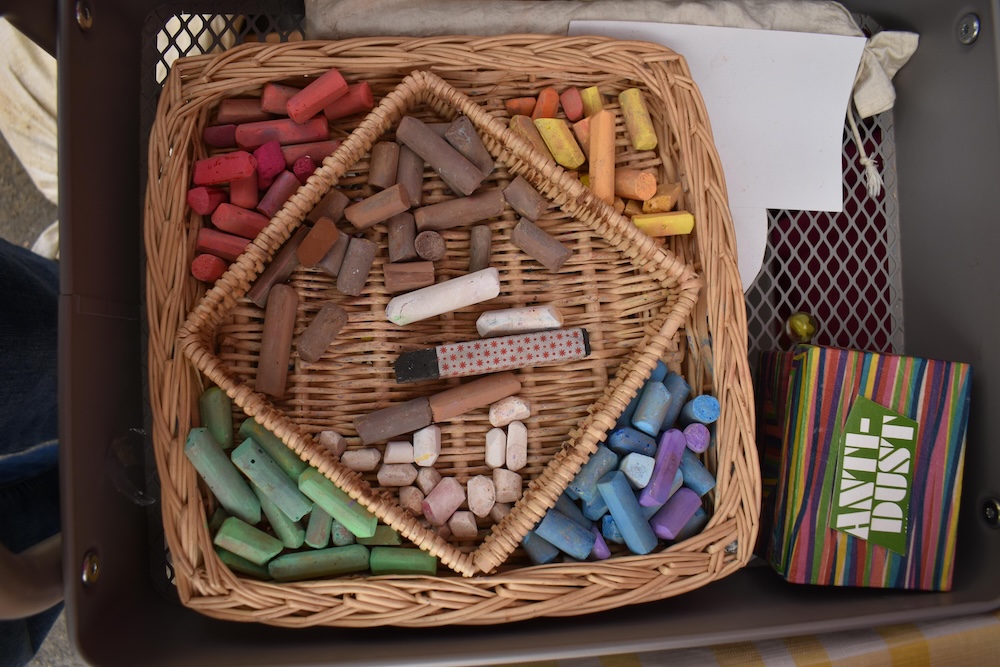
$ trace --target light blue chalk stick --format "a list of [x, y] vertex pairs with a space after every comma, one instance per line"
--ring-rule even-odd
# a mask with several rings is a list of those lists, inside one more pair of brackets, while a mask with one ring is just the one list
[[576, 476], [567, 487], [567, 491], [577, 495], [579, 499], [585, 502], [590, 502], [597, 493], [597, 482], [604, 475], [617, 467], [619, 460], [617, 455], [602, 444], [598, 448]]
[[595, 539], [589, 528], [583, 527], [556, 510], [549, 510], [536, 527], [535, 531], [537, 535], [571, 557], [583, 560], [588, 557], [593, 547]]
[[685, 424], [696, 422], [707, 425], [716, 422], [720, 415], [720, 406], [718, 401], [715, 397], [708, 395], [702, 395], [694, 398], [687, 402], [681, 412], [681, 421]]
[[621, 471], [615, 470], [604, 476], [598, 483], [598, 489], [608, 505], [609, 511], [622, 535], [626, 545], [633, 554], [642, 555], [650, 552], [658, 545], [658, 540], [643, 515], [639, 504], [625, 476]]
[[670, 400], [665, 414], [660, 426], [661, 431], [667, 430], [674, 427], [677, 420], [687, 399], [690, 394], [690, 387], [683, 377], [675, 373], [669, 373], [664, 383], [670, 396]]
[[702, 497], [716, 486], [716, 478], [708, 471], [695, 454], [685, 447], [682, 456], [680, 466], [680, 470], [683, 476], [685, 486], [693, 490], [701, 497]]
[[[679, 468], [675, 472], [674, 479], [671, 486], [667, 500], [680, 489], [683, 484], [683, 476]], [[641, 506], [644, 517], [648, 520], [667, 502], [665, 501], [649, 507], [639, 505]], [[637, 498], [640, 498], [641, 490], [637, 494]]]
[[253, 484], [273, 502], [293, 521], [298, 521], [311, 511], [313, 504], [266, 451], [252, 438], [247, 438], [231, 453], [232, 461], [250, 480]]
[[564, 493], [559, 498], [553, 508], [588, 530], [593, 525], [593, 521], [587, 518], [577, 504]]
[[627, 405], [625, 409], [617, 420], [616, 427], [631, 427], [632, 423], [632, 418], [634, 414], [642, 395], [643, 388], [641, 386], [637, 393]]
[[592, 499], [586, 502], [582, 501], [582, 508], [583, 514], [588, 520], [597, 521], [607, 514], [608, 510], [607, 504], [604, 500], [603, 496], [599, 493], [595, 493]]
[[708, 523], [709, 516], [703, 507], [699, 507], [691, 518], [676, 536], [674, 542], [682, 541], [699, 534]]
[[659, 360], [651, 373], [649, 380], [654, 381], [663, 382], [668, 373], [668, 369], [664, 362]]
[[632, 418], [632, 424], [636, 429], [650, 436], [656, 436], [659, 432], [662, 423], [667, 410], [670, 397], [665, 385], [661, 382], [650, 381], [645, 385], [638, 405]]
[[619, 470], [624, 474], [632, 489], [642, 489], [649, 483], [655, 463], [653, 457], [637, 453], [630, 453], [623, 458], [619, 466]]
[[553, 545], [537, 535], [534, 531], [529, 531], [522, 540], [522, 545], [530, 559], [534, 564], [539, 565], [551, 563], [558, 558], [560, 551]]
[[606, 542], [611, 542], [617, 544], [625, 544], [624, 539], [613, 518], [610, 514], [605, 514], [601, 520], [601, 533]]
[[607, 447], [620, 456], [625, 456], [633, 452], [649, 456], [654, 456], [656, 451], [656, 439], [636, 429], [629, 427], [624, 427], [613, 430], [607, 440]]

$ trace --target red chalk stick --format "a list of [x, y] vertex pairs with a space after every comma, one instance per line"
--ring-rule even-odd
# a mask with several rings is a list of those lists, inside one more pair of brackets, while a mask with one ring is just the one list
[[292, 172], [301, 184], [305, 185], [308, 179], [316, 170], [316, 165], [309, 156], [303, 156], [296, 160], [293, 166]]
[[230, 203], [238, 207], [246, 209], [254, 209], [259, 202], [258, 185], [258, 175], [254, 174], [245, 178], [233, 180], [230, 184]]
[[228, 203], [220, 204], [212, 216], [212, 223], [222, 231], [248, 239], [254, 239], [271, 220], [257, 212], [238, 207]]
[[206, 187], [202, 186], [190, 189], [187, 196], [187, 200], [188, 204], [193, 211], [201, 215], [211, 215], [220, 204], [227, 201], [228, 198], [226, 192], [216, 187]]
[[285, 164], [287, 168], [292, 168], [297, 160], [304, 156], [310, 157], [317, 165], [322, 163], [324, 159], [335, 152], [341, 144], [341, 140], [326, 140], [328, 141], [313, 142], [282, 147], [282, 153], [285, 160]]
[[374, 106], [374, 99], [368, 82], [350, 85], [347, 93], [323, 109], [324, 113], [329, 121], [337, 120], [357, 113], [370, 111]]
[[263, 111], [274, 114], [283, 115], [287, 115], [287, 102], [302, 89], [296, 87], [273, 83], [266, 83], [263, 87], [260, 106]]
[[348, 92], [348, 85], [341, 74], [336, 69], [332, 69], [313, 81], [302, 90], [289, 99], [286, 106], [289, 117], [296, 122], [304, 123], [326, 107]]
[[584, 111], [582, 99], [579, 90], [573, 86], [563, 91], [560, 95], [560, 101], [564, 112], [568, 120], [572, 122], [578, 121], [583, 117]]
[[292, 172], [287, 171], [283, 171], [275, 178], [274, 182], [256, 207], [258, 212], [269, 218], [273, 217], [281, 208], [285, 203], [298, 189], [300, 185], [299, 181]]
[[241, 124], [236, 127], [236, 141], [238, 146], [247, 149], [255, 149], [268, 141], [275, 140], [282, 144], [293, 144], [320, 141], [329, 139], [328, 123], [325, 117], [319, 116], [301, 124], [289, 119], [283, 119]]
[[236, 124], [228, 124], [207, 127], [203, 131], [203, 140], [205, 144], [211, 147], [222, 148], [236, 147], [235, 133]]
[[202, 228], [198, 233], [196, 248], [196, 253], [208, 253], [231, 262], [236, 260], [250, 242], [248, 239], [206, 228]]
[[285, 163], [280, 143], [273, 140], [264, 143], [252, 152], [257, 162], [258, 186], [260, 190], [266, 190], [270, 185], [275, 177], [285, 169]]
[[229, 266], [227, 262], [220, 258], [210, 254], [200, 254], [193, 259], [191, 267], [191, 272], [194, 277], [199, 280], [208, 283], [214, 283], [226, 270]]
[[256, 161], [254, 157], [245, 151], [238, 151], [230, 153], [211, 157], [196, 161], [193, 168], [193, 181], [195, 185], [215, 185], [250, 176], [256, 168]]
[[220, 125], [232, 123], [236, 124], [266, 120], [271, 118], [270, 114], [262, 111], [259, 98], [228, 98], [221, 101], [217, 110], [216, 123]]

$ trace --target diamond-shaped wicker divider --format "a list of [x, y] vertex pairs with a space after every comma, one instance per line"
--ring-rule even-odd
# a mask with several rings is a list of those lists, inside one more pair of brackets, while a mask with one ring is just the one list
[[[724, 293], [739, 289], [721, 175], [701, 103], [679, 56], [654, 45], [613, 43], [599, 38], [543, 39], [533, 35], [485, 39], [375, 40], [241, 47], [221, 56], [178, 62], [166, 86], [151, 143], [151, 172], [162, 177], [149, 185], [147, 220], [151, 335], [150, 366], [158, 467], [164, 480], [164, 522], [184, 603], [218, 617], [292, 625], [434, 625], [448, 623], [496, 623], [543, 615], [583, 613], [673, 595], [725, 575], [746, 562], [756, 529], [759, 495], [751, 420], [752, 399], [745, 355], [745, 323], [739, 311], [720, 321], [729, 357], [715, 355], [712, 375], [704, 372], [716, 309], [685, 327], [695, 353], [683, 361], [688, 377], [706, 391], [725, 376], [733, 386], [717, 393], [731, 413], [719, 427], [719, 488], [710, 505], [714, 517], [701, 536], [649, 557], [619, 557], [610, 562], [525, 568], [516, 556], [491, 576], [462, 580], [441, 571], [437, 577], [353, 577], [278, 586], [235, 577], [216, 559], [205, 525], [206, 506], [180, 448], [204, 380], [176, 354], [181, 349], [246, 412], [274, 430], [294, 450], [413, 541], [464, 575], [496, 569], [555, 499], [606, 432], [656, 362], [669, 349], [681, 356], [677, 335], [702, 283], [685, 262], [638, 232], [559, 168], [507, 132], [502, 99], [531, 92], [547, 84], [599, 85], [609, 93], [639, 84], [651, 98], [662, 146], [654, 153], [621, 152], [621, 163], [652, 168], [684, 182], [702, 233], [675, 244], [686, 259], [697, 261], [705, 237]], [[505, 275], [505, 288], [520, 283], [505, 305], [562, 299], [568, 323], [595, 328], [594, 355], [577, 366], [521, 373], [526, 392], [538, 405], [527, 488], [519, 506], [480, 544], [446, 544], [380, 492], [314, 444], [309, 434], [331, 426], [352, 437], [351, 417], [411, 396], [431, 393], [435, 387], [399, 388], [391, 381], [391, 361], [397, 352], [428, 344], [471, 337], [478, 310], [440, 319], [438, 334], [418, 341], [381, 319], [386, 301], [378, 262], [362, 298], [342, 300], [353, 314], [344, 349], [336, 347], [317, 365], [295, 362], [289, 398], [273, 406], [251, 390], [254, 342], [259, 342], [260, 313], [241, 298], [249, 284], [331, 184], [344, 188], [362, 182], [367, 147], [392, 127], [405, 110], [422, 102], [443, 120], [463, 112], [477, 124], [502, 167], [493, 178], [500, 184], [520, 172], [560, 207], [542, 225], [576, 247], [576, 254], [559, 275], [544, 274], [526, 258], [506, 263], [517, 251], [507, 241], [513, 215], [494, 223], [494, 263]], [[335, 66], [350, 79], [373, 81], [377, 96], [386, 95], [388, 82], [418, 67], [432, 67], [449, 82], [418, 72], [404, 81], [317, 172], [180, 325], [199, 292], [185, 274], [199, 219], [186, 213], [182, 202], [191, 160], [198, 158], [197, 138], [212, 106], [223, 96], [252, 93], [264, 82], [320, 73]], [[476, 473], [476, 455], [463, 457], [450, 436], [466, 449], [480, 448], [486, 421], [484, 411], [445, 427], [446, 450], [458, 457], [442, 472], [464, 478]], [[319, 302], [308, 290], [331, 293], [329, 280], [301, 269], [291, 282], [305, 297], [299, 325], [306, 323]], [[438, 280], [465, 272], [467, 258], [455, 231], [456, 257], [443, 260]], [[610, 573], [637, 568], [635, 577], [593, 577], [605, 567]], [[445, 196], [443, 185], [430, 183], [424, 188]], [[619, 274], [603, 284], [604, 273]]]

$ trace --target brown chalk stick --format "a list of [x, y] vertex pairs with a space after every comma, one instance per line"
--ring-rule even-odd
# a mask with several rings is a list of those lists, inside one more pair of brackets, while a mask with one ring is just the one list
[[434, 264], [428, 260], [423, 262], [391, 263], [383, 265], [384, 284], [387, 292], [392, 293], [408, 292], [432, 285], [435, 281]]
[[461, 154], [472, 163], [487, 177], [494, 172], [495, 165], [494, 160], [483, 143], [481, 138], [472, 122], [468, 117], [463, 115], [452, 122], [444, 134], [444, 138]]
[[260, 308], [266, 308], [269, 293], [273, 286], [285, 282], [299, 265], [296, 249], [309, 232], [309, 227], [301, 226], [281, 248], [262, 273], [257, 278], [247, 294], [247, 298]]
[[530, 116], [516, 115], [509, 120], [509, 128], [516, 134], [530, 143], [532, 147], [542, 155], [551, 159], [552, 155], [549, 149]]
[[470, 259], [469, 272], [473, 273], [489, 267], [490, 263], [492, 232], [488, 225], [477, 225], [472, 228], [470, 234]]
[[572, 249], [564, 245], [526, 218], [522, 218], [512, 231], [510, 239], [513, 244], [547, 268], [551, 272], [556, 273], [573, 253]]
[[307, 217], [314, 222], [323, 217], [329, 218], [335, 223], [340, 221], [346, 208], [350, 203], [349, 198], [340, 191], [332, 187], [320, 200], [314, 207]]
[[354, 425], [363, 444], [367, 445], [387, 440], [396, 436], [412, 432], [428, 426], [432, 423], [432, 414], [428, 398], [420, 397], [360, 416], [354, 418]]
[[399, 123], [396, 134], [397, 139], [407, 145], [434, 169], [451, 189], [462, 195], [472, 194], [486, 177], [476, 166], [464, 157], [424, 123], [416, 118], [406, 116]]
[[331, 301], [323, 306], [300, 336], [297, 343], [297, 352], [302, 359], [308, 362], [314, 362], [320, 359], [322, 355], [348, 321], [348, 315], [341, 307]]
[[358, 230], [365, 229], [385, 220], [392, 216], [405, 211], [411, 206], [406, 192], [401, 185], [397, 184], [348, 207], [344, 210], [344, 215]]
[[400, 148], [399, 144], [392, 142], [378, 142], [371, 147], [371, 158], [368, 177], [368, 184], [375, 189], [383, 190], [396, 184], [396, 178]]
[[431, 396], [429, 400], [433, 422], [445, 421], [475, 409], [489, 405], [509, 396], [517, 394], [521, 388], [521, 383], [513, 372], [508, 371], [487, 376], [465, 383]]
[[339, 230], [330, 218], [319, 218], [297, 249], [297, 256], [301, 264], [307, 267], [314, 267], [327, 254], [341, 234]]
[[517, 176], [503, 191], [504, 198], [518, 214], [534, 222], [543, 214], [549, 203], [544, 197], [521, 176]]
[[266, 394], [276, 399], [281, 399], [285, 396], [288, 368], [298, 302], [298, 294], [290, 285], [276, 285], [270, 290], [265, 315], [255, 386], [256, 391]]
[[446, 244], [443, 238], [440, 234], [432, 230], [428, 230], [417, 235], [414, 242], [414, 246], [417, 254], [421, 259], [432, 262], [442, 259], [446, 253]]
[[406, 145], [400, 147], [397, 167], [396, 182], [406, 190], [411, 206], [416, 207], [420, 206], [422, 201], [422, 194], [424, 167], [424, 160]]
[[461, 197], [416, 209], [413, 214], [418, 231], [422, 232], [428, 230], [439, 231], [500, 216], [504, 209], [504, 195], [499, 189], [491, 188], [466, 197]]
[[333, 277], [337, 277], [342, 266], [351, 238], [348, 234], [341, 233], [332, 247], [320, 261], [316, 264], [316, 268]]
[[345, 256], [337, 277], [337, 288], [341, 293], [352, 296], [359, 296], [365, 285], [378, 248], [376, 243], [366, 239], [356, 237], [351, 239]]
[[408, 212], [403, 212], [392, 217], [387, 221], [388, 241], [387, 241], [389, 262], [404, 262], [414, 260], [418, 258], [414, 244], [416, 233], [416, 226], [413, 215]]

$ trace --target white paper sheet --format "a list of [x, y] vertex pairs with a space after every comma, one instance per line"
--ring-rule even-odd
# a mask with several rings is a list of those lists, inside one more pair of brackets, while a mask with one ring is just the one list
[[[740, 248], [741, 273], [745, 290], [759, 270], [766, 234], [766, 209], [814, 210], [840, 212], [843, 206], [841, 150], [844, 122], [853, 82], [865, 43], [864, 37], [653, 23], [602, 21], [575, 21], [570, 24], [569, 35], [593, 34], [628, 40], [642, 40], [661, 44], [683, 55], [704, 98], [724, 170]], [[754, 257], [757, 264], [743, 266]]]

